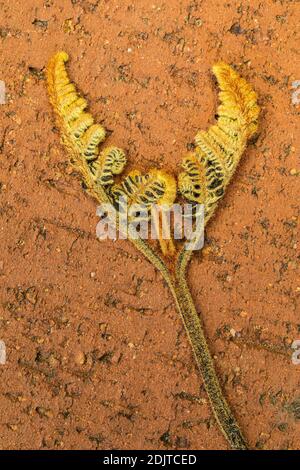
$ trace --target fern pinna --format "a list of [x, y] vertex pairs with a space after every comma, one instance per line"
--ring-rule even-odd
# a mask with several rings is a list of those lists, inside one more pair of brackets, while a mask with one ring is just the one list
[[[221, 103], [218, 108], [216, 123], [207, 130], [198, 132], [195, 139], [195, 150], [183, 159], [182, 168], [177, 181], [173, 176], [164, 171], [153, 168], [144, 174], [137, 170], [132, 171], [122, 179], [119, 175], [123, 172], [126, 164], [125, 152], [121, 149], [111, 146], [100, 150], [99, 146], [105, 139], [105, 129], [100, 125], [95, 123], [91, 114], [86, 112], [87, 102], [78, 93], [68, 77], [65, 66], [69, 56], [64, 52], [59, 52], [50, 59], [47, 70], [48, 91], [51, 103], [55, 112], [63, 143], [68, 151], [72, 164], [81, 175], [88, 192], [100, 203], [113, 203], [120, 213], [122, 196], [126, 197], [130, 205], [140, 201], [149, 211], [153, 204], [162, 204], [166, 207], [170, 207], [178, 196], [192, 203], [204, 204], [204, 219], [205, 225], [213, 214], [228, 184], [232, 177], [248, 141], [256, 131], [259, 112], [256, 94], [245, 80], [227, 64], [221, 62], [212, 67], [220, 88], [219, 98]], [[173, 295], [178, 311], [181, 316], [206, 388], [215, 417], [226, 438], [233, 449], [247, 449], [246, 441], [222, 392], [203, 330], [200, 318], [196, 311], [186, 280], [186, 269], [193, 252], [185, 242], [163, 237], [164, 213], [161, 212], [158, 221], [158, 248], [139, 237], [133, 236], [128, 227], [128, 238], [161, 273]]]

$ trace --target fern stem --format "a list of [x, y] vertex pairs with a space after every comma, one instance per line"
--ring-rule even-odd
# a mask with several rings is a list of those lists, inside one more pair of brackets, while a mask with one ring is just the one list
[[154, 252], [144, 240], [139, 239], [133, 240], [131, 237], [131, 241], [136, 247], [155, 267], [162, 275], [168, 286], [172, 294], [176, 304], [177, 309], [182, 319], [185, 329], [193, 350], [197, 365], [201, 373], [214, 415], [220, 428], [233, 450], [247, 450], [247, 444], [226, 400], [223, 395], [206, 339], [201, 321], [198, 315], [188, 286], [186, 280], [186, 268], [192, 253], [183, 249], [178, 259], [177, 267], [175, 276], [170, 273], [165, 264], [158, 254]]
[[226, 400], [223, 395], [206, 339], [201, 321], [198, 315], [184, 275], [177, 271], [176, 287], [172, 290], [179, 312], [181, 316], [189, 339], [191, 344], [198, 367], [200, 370], [213, 412], [221, 430], [229, 443], [234, 450], [245, 450], [248, 448], [246, 442]]

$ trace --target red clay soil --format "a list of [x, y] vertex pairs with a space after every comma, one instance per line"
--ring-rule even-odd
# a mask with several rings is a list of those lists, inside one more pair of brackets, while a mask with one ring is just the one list
[[89, 100], [93, 114], [112, 132], [107, 141], [127, 150], [130, 165], [146, 169], [153, 165], [178, 174], [179, 164], [199, 128], [205, 128], [213, 122], [218, 96], [209, 68], [220, 59], [232, 64], [257, 90], [262, 111], [258, 140], [249, 145], [234, 179], [206, 233], [207, 241], [202, 254], [194, 257], [188, 277], [225, 393], [245, 434], [253, 449], [299, 449], [300, 429], [300, 366], [293, 365], [291, 343], [300, 337], [299, 298], [299, 251], [297, 234], [299, 211], [299, 105], [292, 103], [293, 81], [300, 80], [299, 57], [299, 3], [295, 0], [238, 1], [184, 0], [34, 1], [2, 0], [0, 26], [0, 79], [6, 82], [7, 102], [0, 107], [0, 339], [6, 343], [7, 363], [0, 366], [0, 447], [4, 449], [224, 449], [228, 447], [215, 422], [183, 326], [160, 274], [126, 241], [100, 242], [95, 238], [96, 202], [87, 196], [68, 164], [68, 156], [61, 146], [46, 92], [45, 66], [51, 55], [62, 48], [70, 54], [69, 74]]

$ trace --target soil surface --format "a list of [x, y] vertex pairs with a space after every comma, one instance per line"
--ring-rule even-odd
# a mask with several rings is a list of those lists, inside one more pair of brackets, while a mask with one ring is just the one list
[[0, 1], [0, 79], [6, 83], [6, 104], [0, 104], [0, 339], [6, 344], [7, 362], [0, 366], [0, 447], [6, 449], [224, 449], [228, 447], [215, 422], [183, 326], [170, 295], [158, 272], [126, 241], [100, 242], [96, 240], [96, 203], [86, 195], [68, 163], [68, 158], [59, 141], [45, 87], [45, 66], [52, 54], [62, 49], [70, 53], [69, 74], [90, 102], [93, 114], [112, 132], [107, 141], [127, 150], [130, 166], [146, 169], [154, 165], [175, 173], [197, 130], [213, 123], [218, 94], [209, 69], [220, 59], [232, 64], [256, 89], [262, 110], [258, 139], [249, 145], [234, 179], [207, 230], [205, 249], [193, 259], [188, 278], [209, 342], [224, 391], [245, 434], [253, 449], [298, 449], [300, 437], [300, 365], [292, 364], [292, 342], [300, 338], [299, 296], [300, 292], [298, 231], [299, 205], [299, 105], [292, 98], [294, 81], [300, 80], [299, 57], [299, 4], [297, 0], [236, 1], [186, 0], [150, 1], [109, 0], [35, 1]]

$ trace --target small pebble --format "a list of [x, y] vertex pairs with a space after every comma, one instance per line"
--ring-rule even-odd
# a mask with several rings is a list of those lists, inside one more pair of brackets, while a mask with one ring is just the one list
[[18, 427], [16, 424], [8, 424], [8, 427], [13, 431], [17, 431]]
[[81, 351], [77, 351], [74, 356], [75, 363], [78, 365], [83, 365], [85, 363], [86, 359], [85, 354]]

